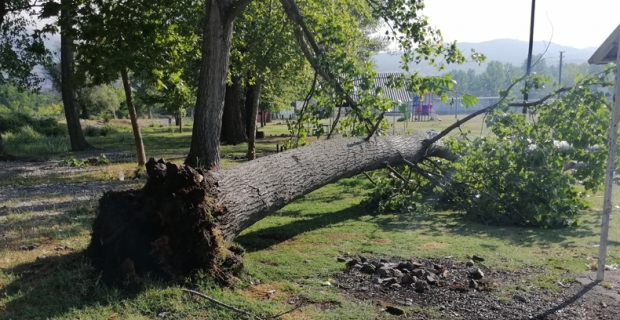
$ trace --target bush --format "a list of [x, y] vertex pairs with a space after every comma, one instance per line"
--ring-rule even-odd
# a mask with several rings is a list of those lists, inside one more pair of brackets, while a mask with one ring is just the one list
[[56, 136], [48, 137], [38, 132], [32, 126], [24, 126], [14, 133], [12, 132], [7, 133], [4, 137], [5, 141], [5, 147], [8, 153], [19, 156], [41, 156], [45, 158], [50, 154], [69, 151], [70, 143], [68, 138], [63, 136]]
[[79, 160], [79, 159], [71, 157], [65, 159], [64, 164], [65, 166], [74, 167], [82, 167], [97, 166], [106, 165], [110, 164], [110, 161], [105, 154], [101, 154], [101, 156], [92, 158], [84, 159]]
[[100, 137], [98, 136], [104, 137], [111, 133], [115, 133], [119, 132], [118, 128], [111, 126], [107, 125], [103, 125], [105, 126], [99, 127], [87, 126], [84, 130], [84, 132], [85, 136], [90, 137]]
[[106, 136], [109, 134], [114, 133], [118, 133], [119, 131], [117, 127], [110, 126], [108, 125], [104, 125], [101, 129], [101, 136]]
[[111, 119], [111, 115], [110, 114], [106, 112], [102, 112], [101, 115], [101, 117], [104, 123], [109, 123]]
[[56, 119], [52, 118], [44, 118], [36, 119], [27, 114], [19, 113], [9, 113], [5, 114], [0, 114], [0, 133], [19, 133], [22, 128], [28, 126], [35, 131], [43, 135], [56, 137], [57, 136], [67, 136], [66, 129], [65, 127], [59, 125]]
[[18, 137], [19, 139], [28, 140], [32, 139], [32, 140], [44, 138], [42, 134], [36, 131], [30, 126], [23, 126], [25, 127], [21, 127], [15, 137]]
[[84, 134], [88, 137], [95, 137], [100, 136], [100, 128], [95, 127], [91, 126], [87, 126], [84, 130]]
[[[493, 133], [488, 137], [469, 139], [464, 132], [461, 138], [444, 139], [451, 152], [459, 156], [454, 162], [423, 159], [412, 168], [398, 168], [398, 173], [388, 172], [388, 177], [374, 178], [378, 187], [367, 202], [380, 212], [402, 212], [421, 211], [420, 206], [433, 202], [444, 205], [443, 209], [460, 211], [478, 221], [488, 224], [511, 224], [547, 228], [574, 226], [581, 225], [580, 216], [589, 203], [585, 200], [586, 194], [600, 190], [604, 177], [607, 154], [609, 121], [611, 115], [608, 99], [603, 91], [591, 91], [587, 85], [576, 87], [556, 100], [549, 101], [537, 109], [536, 121], [527, 119], [522, 113], [509, 112], [507, 104], [500, 106], [492, 112], [485, 115], [486, 123]], [[583, 164], [570, 171], [565, 171], [565, 164], [573, 162]], [[596, 83], [607, 83], [602, 79]]]

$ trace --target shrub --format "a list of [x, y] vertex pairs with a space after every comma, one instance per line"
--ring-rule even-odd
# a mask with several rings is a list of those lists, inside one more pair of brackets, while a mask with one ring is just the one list
[[43, 136], [42, 134], [34, 130], [31, 126], [27, 125], [28, 126], [21, 127], [18, 132], [15, 136], [17, 138], [25, 140], [33, 140], [42, 138]]
[[[469, 217], [487, 224], [512, 224], [548, 228], [580, 225], [580, 216], [589, 203], [585, 200], [586, 194], [598, 191], [601, 187], [604, 177], [607, 154], [609, 121], [611, 115], [608, 99], [603, 91], [591, 91], [588, 85], [576, 87], [556, 100], [549, 101], [537, 109], [536, 121], [530, 120], [520, 113], [510, 112], [507, 104], [501, 105], [485, 116], [486, 124], [493, 131], [491, 136], [469, 139], [464, 132], [460, 139], [443, 139], [451, 151], [459, 157], [453, 162], [440, 160], [422, 159], [412, 168], [399, 168], [382, 178], [374, 178], [378, 187], [367, 202], [379, 211], [400, 212], [419, 211], [420, 206], [432, 201], [448, 206], [444, 208], [463, 212]], [[569, 172], [565, 172], [565, 164], [573, 162], [583, 164]], [[599, 83], [606, 84], [604, 80], [593, 78]]]
[[104, 123], [109, 123], [111, 119], [111, 115], [110, 114], [106, 112], [102, 112], [101, 115], [101, 117]]
[[114, 133], [118, 133], [119, 131], [117, 127], [109, 126], [110, 125], [105, 125], [99, 130], [101, 131], [100, 135], [102, 136], [106, 136], [109, 134]]
[[91, 126], [87, 126], [84, 130], [84, 134], [88, 137], [96, 137], [100, 135], [100, 128], [95, 127]]
[[21, 156], [40, 156], [47, 159], [47, 155], [57, 153], [69, 151], [70, 143], [68, 138], [63, 136], [55, 136], [49, 137], [37, 132], [32, 126], [24, 126], [14, 133], [10, 132], [5, 135], [5, 148], [9, 154]]
[[19, 113], [9, 113], [5, 114], [0, 114], [0, 133], [19, 133], [22, 127], [29, 126], [35, 131], [43, 135], [56, 137], [57, 136], [66, 136], [66, 128], [59, 125], [56, 119], [47, 117], [45, 118], [36, 119], [27, 114]]
[[64, 164], [65, 166], [74, 167], [83, 167], [96, 166], [107, 165], [111, 162], [110, 161], [106, 156], [105, 154], [101, 154], [101, 156], [92, 158], [84, 159], [79, 160], [79, 159], [71, 157], [65, 159]]

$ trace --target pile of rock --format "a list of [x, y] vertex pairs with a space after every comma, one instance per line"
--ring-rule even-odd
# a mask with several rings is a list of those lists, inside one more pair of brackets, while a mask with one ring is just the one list
[[[391, 289], [410, 288], [419, 293], [423, 293], [428, 290], [433, 286], [450, 286], [452, 290], [461, 291], [466, 291], [470, 289], [478, 289], [479, 286], [478, 281], [484, 278], [484, 272], [479, 268], [474, 268], [475, 261], [471, 260], [464, 265], [462, 264], [460, 269], [467, 272], [467, 279], [463, 279], [465, 284], [454, 281], [463, 277], [450, 275], [454, 272], [456, 265], [452, 264], [448, 267], [435, 263], [424, 263], [414, 260], [391, 262], [386, 259], [375, 259], [371, 260], [364, 257], [354, 257], [350, 259], [339, 257], [338, 261], [345, 262], [349, 272], [357, 272], [370, 276], [372, 285]], [[477, 261], [483, 261], [483, 259], [478, 257]]]

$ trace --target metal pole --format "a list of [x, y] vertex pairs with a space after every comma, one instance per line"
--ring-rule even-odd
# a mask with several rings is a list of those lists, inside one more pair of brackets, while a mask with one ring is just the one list
[[561, 86], [562, 80], [562, 75], [563, 59], [563, 55], [564, 51], [560, 51], [560, 58], [559, 75], [559, 80], [558, 85]]
[[620, 48], [617, 52], [615, 91], [610, 129], [609, 136], [609, 149], [606, 170], [604, 200], [602, 219], [597, 271], [597, 281], [601, 281], [604, 280], [604, 272], [607, 253], [607, 245], [609, 224], [611, 209], [611, 202], [612, 190], [615, 167], [614, 163], [616, 152], [616, 147], [618, 135], [618, 125], [620, 110]]
[[[529, 77], [531, 70], [531, 65], [533, 45], [534, 24], [535, 16], [535, 0], [532, 0], [531, 12], [530, 35], [529, 41], [528, 56], [526, 70], [526, 82], [524, 98], [524, 102], [527, 102], [528, 100], [527, 77]], [[527, 107], [523, 106], [522, 113], [525, 114], [527, 113]]]
[[393, 135], [395, 135], [395, 130], [396, 116], [394, 116], [393, 119], [393, 126], [392, 124], [393, 130]]

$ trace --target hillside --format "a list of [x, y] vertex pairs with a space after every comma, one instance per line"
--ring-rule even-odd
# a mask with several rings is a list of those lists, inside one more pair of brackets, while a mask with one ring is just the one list
[[[528, 43], [529, 42], [511, 39], [499, 39], [477, 43], [458, 43], [459, 49], [468, 56], [472, 49], [487, 56], [487, 61], [498, 61], [511, 63], [517, 66], [521, 66], [527, 57]], [[581, 63], [586, 62], [596, 49], [593, 47], [581, 49], [551, 43], [547, 49], [547, 42], [539, 41], [534, 43], [533, 50], [534, 55], [543, 53], [546, 49], [545, 57], [547, 60], [547, 64], [555, 64], [559, 63], [559, 52], [564, 50], [564, 63]], [[400, 55], [396, 52], [382, 52], [375, 55], [373, 58], [377, 67], [377, 72], [401, 72], [400, 65]], [[446, 71], [455, 70], [462, 70], [473, 69], [480, 73], [485, 69], [485, 65], [479, 66], [474, 63], [468, 63], [458, 66], [448, 66]], [[421, 66], [415, 66], [411, 65], [411, 67], [416, 69], [425, 75], [434, 75], [439, 74], [434, 68], [427, 65]]]

